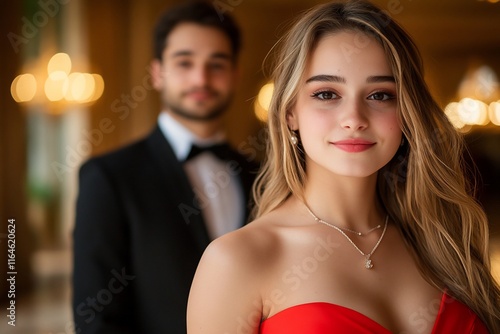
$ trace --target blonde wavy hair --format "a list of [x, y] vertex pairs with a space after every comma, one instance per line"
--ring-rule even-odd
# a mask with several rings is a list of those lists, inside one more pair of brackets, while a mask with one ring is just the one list
[[269, 110], [267, 156], [254, 187], [255, 206], [252, 217], [257, 218], [280, 206], [291, 194], [304, 200], [303, 188], [306, 175], [304, 153], [300, 145], [292, 145], [290, 138], [291, 133], [287, 125], [286, 116], [293, 108], [309, 55], [322, 37], [340, 31], [349, 31], [366, 34], [377, 40], [385, 51], [396, 81], [399, 108], [398, 114], [405, 142], [390, 162], [379, 171], [377, 188], [379, 199], [392, 219], [398, 223], [406, 242], [412, 250], [422, 273], [426, 279], [440, 289], [446, 288], [447, 293], [468, 306], [482, 319], [492, 333], [500, 333], [500, 290], [490, 272], [487, 217], [472, 195], [473, 188], [466, 177], [463, 159], [463, 138], [452, 126], [441, 109], [433, 99], [423, 78], [423, 67], [419, 52], [409, 35], [383, 10], [365, 1], [350, 1], [346, 3], [328, 3], [315, 7], [303, 15], [280, 41], [281, 47], [277, 54], [272, 77], [275, 87]]

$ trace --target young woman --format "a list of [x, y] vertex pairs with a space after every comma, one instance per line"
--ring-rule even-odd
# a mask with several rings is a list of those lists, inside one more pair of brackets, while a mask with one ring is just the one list
[[490, 274], [487, 223], [484, 212], [473, 198], [462, 170], [462, 140], [431, 96], [424, 82], [420, 57], [410, 37], [380, 9], [364, 1], [351, 1], [344, 4], [328, 3], [312, 9], [299, 20], [283, 40], [273, 78], [275, 89], [269, 112], [269, 133], [268, 158], [255, 187], [255, 220], [245, 227], [215, 240], [204, 253], [192, 286], [188, 307], [188, 334], [255, 333], [271, 334], [283, 333], [500, 333], [499, 288]]

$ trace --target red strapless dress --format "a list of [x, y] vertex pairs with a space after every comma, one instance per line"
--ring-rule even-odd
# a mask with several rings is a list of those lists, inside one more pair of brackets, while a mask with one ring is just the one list
[[[387, 334], [392, 333], [378, 323], [364, 315], [354, 310], [341, 306], [324, 302], [313, 302], [290, 307], [272, 316], [261, 323], [259, 334], [327, 334], [325, 333]], [[467, 306], [447, 295], [443, 294], [437, 316], [432, 330], [432, 334], [489, 334], [482, 322]], [[429, 321], [423, 317], [413, 319], [416, 326], [418, 321]]]

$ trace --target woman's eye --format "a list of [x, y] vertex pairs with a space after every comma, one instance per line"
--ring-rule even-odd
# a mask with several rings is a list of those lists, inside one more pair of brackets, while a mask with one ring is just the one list
[[382, 101], [391, 100], [395, 98], [396, 97], [392, 94], [387, 93], [383, 92], [378, 92], [369, 96], [368, 99], [373, 100]]
[[315, 98], [322, 100], [330, 100], [338, 98], [338, 95], [335, 93], [331, 91], [323, 91], [315, 93], [312, 96]]

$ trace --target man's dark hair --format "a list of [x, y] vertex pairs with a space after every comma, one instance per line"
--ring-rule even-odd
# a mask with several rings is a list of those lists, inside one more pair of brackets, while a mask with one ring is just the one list
[[159, 19], [155, 27], [154, 34], [154, 58], [162, 60], [162, 54], [166, 46], [168, 36], [177, 25], [183, 23], [193, 23], [205, 26], [216, 28], [226, 34], [230, 41], [234, 59], [236, 59], [240, 50], [241, 42], [240, 30], [234, 19], [230, 16], [223, 13], [219, 13], [217, 8], [212, 4], [206, 1], [188, 1], [167, 10]]

